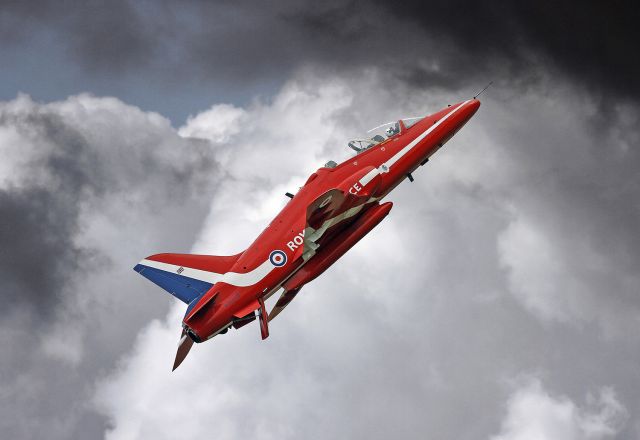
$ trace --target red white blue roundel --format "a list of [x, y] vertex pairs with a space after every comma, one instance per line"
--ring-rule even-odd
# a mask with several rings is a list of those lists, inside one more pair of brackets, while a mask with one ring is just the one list
[[285, 253], [283, 251], [279, 250], [275, 250], [270, 253], [269, 259], [271, 263], [272, 264], [277, 267], [280, 267], [285, 265], [287, 261], [287, 257]]

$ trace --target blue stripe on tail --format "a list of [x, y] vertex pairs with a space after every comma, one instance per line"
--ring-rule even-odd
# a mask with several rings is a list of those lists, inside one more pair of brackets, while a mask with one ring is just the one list
[[134, 270], [185, 303], [188, 304], [208, 291], [213, 285], [213, 284], [174, 273], [154, 268], [140, 264], [134, 266]]

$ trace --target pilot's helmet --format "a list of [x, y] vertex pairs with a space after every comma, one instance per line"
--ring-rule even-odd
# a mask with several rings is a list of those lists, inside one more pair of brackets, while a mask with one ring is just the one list
[[396, 132], [393, 126], [389, 126], [386, 130], [386, 132], [387, 136], [391, 136], [395, 134]]

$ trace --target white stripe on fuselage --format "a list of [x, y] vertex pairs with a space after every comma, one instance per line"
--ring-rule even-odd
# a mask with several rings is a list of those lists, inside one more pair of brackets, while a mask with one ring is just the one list
[[[145, 259], [138, 264], [173, 273], [183, 276], [214, 284], [218, 282], [222, 282], [239, 287], [247, 287], [255, 284], [266, 277], [274, 267], [268, 259], [250, 272], [244, 273], [228, 272], [223, 274], [185, 267], [157, 261]], [[181, 267], [182, 271], [178, 272]]]
[[[220, 282], [224, 282], [237, 287], [246, 287], [254, 285], [266, 277], [275, 267], [268, 259], [251, 271], [246, 273], [227, 272], [223, 274], [196, 269], [152, 260], [144, 259], [139, 264], [194, 279], [207, 282], [213, 284]], [[329, 228], [343, 220], [354, 216], [362, 209], [364, 205], [359, 205], [348, 210], [337, 216], [327, 220], [323, 224], [318, 230], [312, 230], [310, 238], [314, 241], [318, 240]]]
[[470, 101], [469, 100], [460, 104], [433, 125], [427, 129], [399, 151], [386, 162], [382, 164], [376, 169], [372, 170], [361, 178], [359, 182], [361, 186], [367, 185], [376, 175], [388, 172], [391, 167], [429, 134], [452, 115]]

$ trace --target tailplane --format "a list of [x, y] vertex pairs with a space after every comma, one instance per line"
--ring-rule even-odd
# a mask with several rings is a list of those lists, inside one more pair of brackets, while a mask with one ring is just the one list
[[242, 254], [230, 256], [220, 256], [164, 253], [150, 256], [144, 259], [134, 267], [134, 270], [186, 304], [190, 304], [205, 293], [228, 272]]

